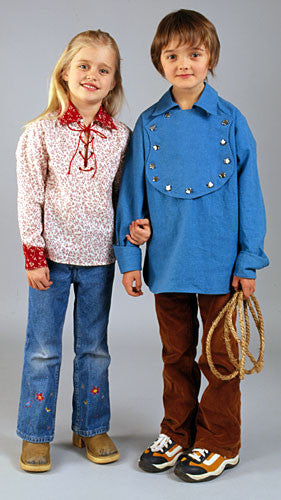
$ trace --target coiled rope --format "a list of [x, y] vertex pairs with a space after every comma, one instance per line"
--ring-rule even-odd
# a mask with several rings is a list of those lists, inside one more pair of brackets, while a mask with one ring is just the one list
[[[242, 381], [245, 374], [250, 374], [261, 371], [263, 366], [264, 350], [265, 343], [264, 334], [264, 323], [260, 307], [257, 299], [253, 294], [249, 299], [243, 300], [243, 291], [237, 291], [220, 312], [212, 324], [207, 336], [206, 343], [206, 351], [208, 363], [213, 374], [220, 380], [230, 380], [238, 375]], [[212, 336], [217, 325], [225, 315], [224, 326], [224, 340], [229, 358], [235, 369], [231, 374], [223, 375], [216, 369], [212, 359], [211, 346]], [[249, 319], [248, 308], [249, 308], [257, 328], [259, 335], [260, 342], [258, 359], [256, 359], [249, 350], [250, 338], [250, 323]], [[240, 347], [241, 355], [241, 359], [235, 357], [231, 348], [231, 334]], [[240, 328], [240, 338], [233, 324], [233, 314], [238, 304], [238, 309]], [[246, 369], [245, 364], [248, 356], [253, 365], [251, 369]]]

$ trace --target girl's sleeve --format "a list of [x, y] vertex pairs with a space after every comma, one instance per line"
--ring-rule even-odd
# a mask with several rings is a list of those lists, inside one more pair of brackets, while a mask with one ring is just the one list
[[239, 239], [238, 254], [235, 265], [234, 271], [234, 275], [244, 278], [250, 278], [254, 279], [256, 276], [256, 269], [260, 269], [268, 265], [269, 261], [264, 251], [264, 241], [266, 230], [266, 221], [264, 204], [259, 179], [257, 167], [256, 148], [256, 143], [244, 116], [240, 113], [237, 118], [236, 133], [236, 141], [238, 161], [238, 185], [239, 207]]
[[145, 218], [149, 217], [147, 210], [144, 167], [145, 163], [145, 142], [143, 121], [141, 116], [137, 122], [129, 143], [124, 163], [124, 167], [120, 190], [116, 216], [116, 243], [114, 246], [115, 253], [121, 273], [137, 270], [141, 270], [141, 251], [139, 247], [130, 243], [125, 236], [129, 233], [129, 226], [132, 221], [141, 218]]
[[48, 162], [48, 155], [44, 139], [44, 134], [42, 122], [36, 122], [28, 127], [20, 138], [16, 152], [17, 164], [18, 204], [18, 216], [19, 226], [25, 259], [25, 268], [29, 270], [47, 266], [45, 251], [45, 242], [43, 236], [43, 209], [45, 188], [45, 184]]

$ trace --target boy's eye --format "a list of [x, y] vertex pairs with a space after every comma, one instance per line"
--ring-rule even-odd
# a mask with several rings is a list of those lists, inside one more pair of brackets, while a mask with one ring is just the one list
[[168, 57], [168, 59], [173, 60], [177, 57], [176, 56], [175, 54], [170, 54]]
[[201, 54], [194, 52], [196, 53], [192, 53], [192, 57], [195, 58], [199, 57], [200, 55]]

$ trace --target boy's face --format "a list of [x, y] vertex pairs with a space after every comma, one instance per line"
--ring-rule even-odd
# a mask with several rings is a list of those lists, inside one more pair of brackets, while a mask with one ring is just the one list
[[207, 75], [209, 67], [209, 53], [203, 44], [199, 44], [195, 47], [191, 46], [186, 43], [179, 45], [179, 41], [176, 39], [172, 39], [162, 50], [160, 59], [166, 79], [172, 84], [174, 89], [183, 90], [194, 93], [195, 92], [201, 92], [204, 87], [204, 81]]

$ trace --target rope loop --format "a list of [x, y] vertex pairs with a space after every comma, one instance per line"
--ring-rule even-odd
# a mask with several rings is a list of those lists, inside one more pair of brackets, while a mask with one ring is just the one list
[[[238, 290], [231, 298], [220, 312], [217, 317], [213, 322], [207, 336], [206, 343], [206, 353], [209, 366], [213, 374], [220, 380], [230, 380], [238, 376], [242, 381], [245, 374], [249, 374], [261, 372], [263, 365], [265, 341], [264, 336], [264, 323], [260, 307], [257, 298], [253, 294], [249, 299], [243, 300], [243, 292]], [[216, 368], [213, 362], [211, 347], [212, 336], [218, 324], [224, 316], [224, 339], [228, 356], [231, 362], [234, 367], [234, 371], [230, 374], [226, 375], [221, 374]], [[259, 334], [260, 343], [259, 350], [259, 354], [257, 359], [253, 356], [249, 349], [250, 339], [250, 323], [248, 310], [249, 308]], [[240, 348], [241, 355], [241, 359], [237, 358], [232, 350], [231, 343], [231, 338], [235, 338], [234, 339]], [[238, 314], [240, 326], [240, 338], [233, 323], [233, 315], [238, 305]], [[245, 367], [247, 356], [253, 365], [251, 369], [246, 369]]]

